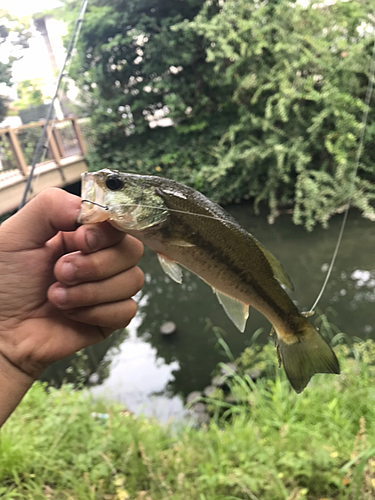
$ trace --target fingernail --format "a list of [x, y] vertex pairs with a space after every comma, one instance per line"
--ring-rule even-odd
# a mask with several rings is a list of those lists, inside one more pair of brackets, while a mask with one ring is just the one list
[[98, 237], [95, 230], [88, 230], [86, 233], [85, 238], [87, 246], [88, 246], [89, 250], [93, 251], [97, 248], [98, 244]]
[[58, 307], [62, 307], [65, 304], [67, 297], [66, 289], [60, 286], [56, 288], [54, 292], [54, 296], [55, 302]]
[[65, 262], [62, 266], [62, 273], [64, 278], [67, 282], [71, 282], [74, 281], [76, 274], [76, 266], [70, 262], [66, 263]]

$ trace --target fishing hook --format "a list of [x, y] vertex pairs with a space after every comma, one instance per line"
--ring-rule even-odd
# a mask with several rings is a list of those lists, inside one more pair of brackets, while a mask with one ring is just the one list
[[107, 211], [109, 210], [109, 207], [107, 206], [102, 205], [96, 202], [86, 199], [82, 199], [81, 202], [81, 203], [85, 202], [90, 203], [94, 205], [96, 205]]

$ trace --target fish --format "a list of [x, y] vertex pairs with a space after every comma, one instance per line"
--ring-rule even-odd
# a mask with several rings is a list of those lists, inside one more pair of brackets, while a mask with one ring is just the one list
[[133, 236], [156, 252], [162, 268], [171, 279], [178, 283], [182, 282], [182, 266], [197, 275], [212, 288], [228, 316], [240, 331], [244, 332], [249, 312], [249, 306], [254, 307], [268, 319], [276, 334], [276, 346], [279, 359], [294, 390], [300, 394], [315, 373], [340, 373], [339, 363], [333, 350], [303, 313], [299, 311], [285, 289], [293, 290], [292, 283], [278, 260], [252, 235], [240, 226], [236, 220], [221, 207], [197, 191], [175, 181], [157, 176], [132, 174], [109, 169], [103, 169], [96, 172], [86, 172], [82, 174], [82, 205], [78, 220], [81, 225], [107, 221], [116, 228]]

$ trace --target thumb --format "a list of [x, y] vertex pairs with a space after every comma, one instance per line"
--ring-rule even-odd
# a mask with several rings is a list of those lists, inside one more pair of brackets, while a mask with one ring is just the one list
[[41, 247], [59, 231], [74, 231], [77, 227], [77, 219], [80, 209], [81, 203], [81, 199], [77, 196], [68, 193], [60, 189], [52, 188], [44, 191], [31, 200], [29, 203], [13, 216], [6, 220], [0, 227], [0, 232], [2, 247], [5, 250], [26, 250]]

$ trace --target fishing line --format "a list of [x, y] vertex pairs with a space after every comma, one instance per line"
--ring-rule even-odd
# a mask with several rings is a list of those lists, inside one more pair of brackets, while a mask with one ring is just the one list
[[54, 104], [58, 94], [63, 77], [66, 76], [64, 71], [69, 59], [68, 74], [72, 63], [71, 54], [77, 43], [78, 38], [86, 9], [87, 8], [88, 0], [82, 0], [80, 10], [73, 29], [72, 35], [69, 42], [66, 55], [57, 83], [55, 92], [48, 109], [44, 125], [35, 150], [31, 166], [30, 174], [29, 174], [21, 202], [19, 206], [19, 210], [25, 205], [34, 175], [35, 169], [39, 158], [44, 161], [52, 132], [52, 127], [51, 132], [47, 137], [47, 140], [45, 141], [48, 125], [51, 120], [54, 108]]
[[86, 202], [100, 207], [107, 211], [110, 210], [115, 210], [116, 208], [127, 207], [146, 208], [155, 210], [168, 211], [197, 217], [201, 217], [210, 219], [231, 224], [234, 226], [238, 226], [237, 221], [228, 219], [223, 219], [216, 216], [212, 216], [208, 215], [185, 211], [184, 210], [172, 209], [168, 207], [162, 207], [149, 205], [139, 204], [120, 204], [109, 207], [105, 205], [102, 205], [96, 202], [90, 200], [84, 199], [80, 202]]
[[351, 182], [350, 193], [347, 200], [347, 206], [345, 210], [338, 237], [331, 261], [324, 282], [316, 300], [308, 312], [313, 313], [325, 290], [334, 266], [346, 224], [349, 211], [354, 194], [355, 188], [355, 182], [359, 166], [360, 157], [362, 155], [364, 138], [368, 117], [370, 107], [369, 106], [373, 89], [375, 70], [375, 41], [374, 43], [372, 57], [370, 66], [369, 79], [365, 99], [365, 107], [362, 120], [359, 145], [356, 156], [355, 165], [352, 175], [353, 178]]

